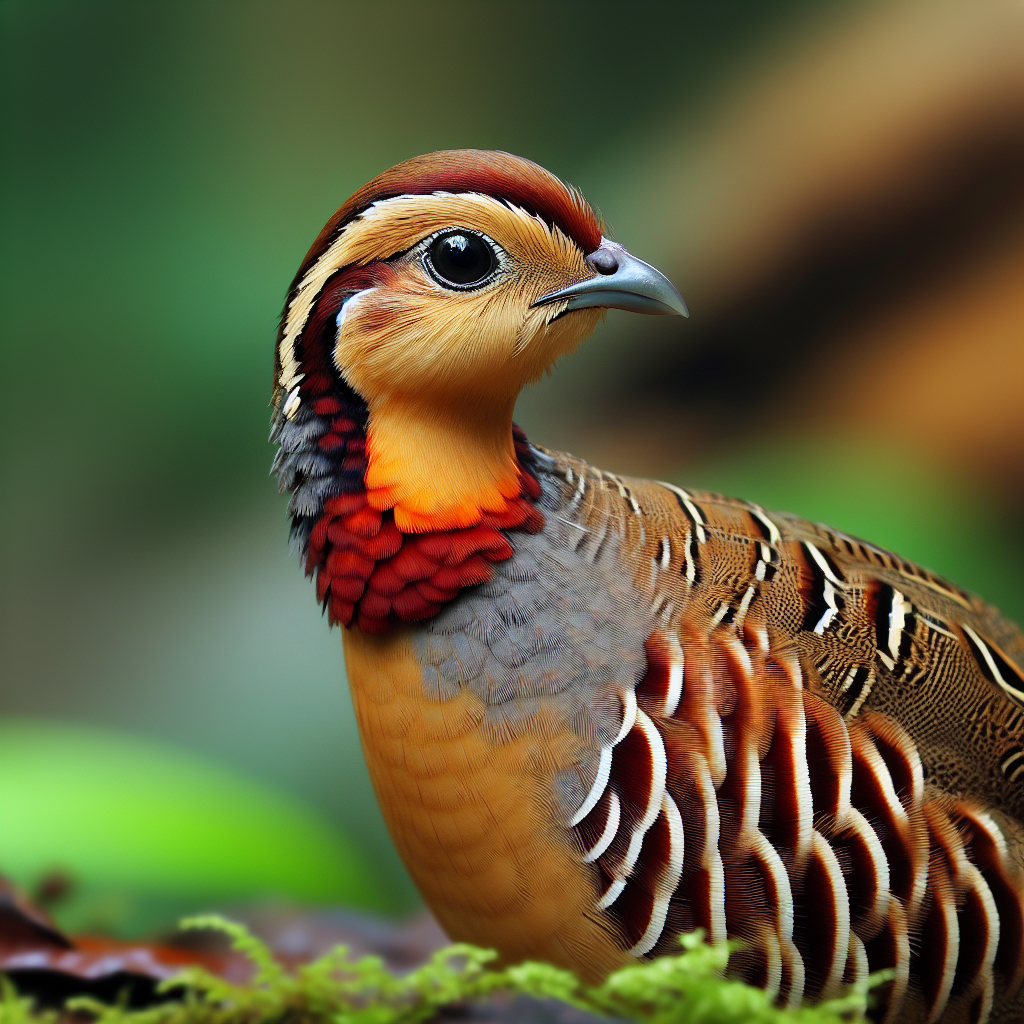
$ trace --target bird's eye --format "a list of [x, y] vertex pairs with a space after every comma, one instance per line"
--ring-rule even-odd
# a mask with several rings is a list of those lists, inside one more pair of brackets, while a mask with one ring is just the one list
[[463, 290], [480, 286], [490, 278], [497, 265], [495, 254], [490, 245], [477, 234], [457, 231], [440, 236], [431, 243], [427, 251], [425, 263], [434, 278], [447, 287]]

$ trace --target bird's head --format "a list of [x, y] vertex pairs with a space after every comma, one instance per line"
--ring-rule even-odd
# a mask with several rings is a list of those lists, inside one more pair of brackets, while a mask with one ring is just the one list
[[400, 527], [419, 531], [470, 525], [520, 491], [511, 438], [511, 415], [518, 392], [592, 332], [604, 308], [617, 307], [648, 313], [687, 313], [680, 295], [660, 273], [603, 236], [601, 222], [580, 194], [531, 161], [503, 153], [467, 150], [435, 153], [403, 162], [365, 185], [330, 219], [305, 258], [289, 292], [278, 341], [274, 404], [290, 420], [323, 391], [324, 378], [335, 374], [367, 405], [366, 490], [375, 509], [393, 508]]

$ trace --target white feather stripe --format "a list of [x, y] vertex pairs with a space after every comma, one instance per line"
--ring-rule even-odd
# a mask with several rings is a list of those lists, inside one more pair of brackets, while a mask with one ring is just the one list
[[812, 542], [804, 541], [803, 545], [805, 549], [810, 555], [827, 580], [836, 586], [842, 588], [846, 586], [845, 582], [836, 575], [819, 549]]
[[616, 878], [611, 883], [597, 904], [597, 908], [603, 910], [609, 908], [615, 901], [625, 888], [626, 882], [626, 878]]
[[623, 860], [617, 869], [617, 876], [628, 877], [636, 864], [642, 849], [642, 845], [646, 830], [641, 827], [636, 827], [630, 835], [630, 840]]
[[685, 571], [685, 577], [688, 583], [693, 585], [696, 579], [696, 565], [691, 548], [689, 532], [688, 530], [683, 544]]
[[717, 704], [716, 688], [708, 658], [701, 656], [688, 660], [681, 703], [682, 716], [700, 733], [704, 740], [707, 763], [716, 787], [721, 786], [725, 779], [726, 768], [723, 727]]
[[643, 710], [636, 707], [636, 726], [641, 732], [648, 744], [652, 765], [652, 777], [648, 803], [640, 823], [636, 828], [641, 832], [646, 832], [655, 821], [661, 808], [666, 791], [667, 775], [667, 757], [665, 747], [660, 732]]
[[970, 989], [972, 985], [984, 981], [987, 975], [990, 981], [999, 942], [1000, 926], [999, 914], [991, 890], [977, 867], [968, 862], [962, 872], [960, 883], [966, 887], [968, 900], [973, 896], [985, 922], [985, 946], [974, 978], [964, 978], [964, 987]]
[[634, 726], [647, 743], [651, 764], [651, 775], [648, 801], [641, 818], [632, 830], [624, 859], [614, 867], [616, 878], [598, 906], [603, 909], [611, 904], [621, 892], [621, 887], [612, 894], [616, 883], [621, 882], [623, 886], [636, 863], [641, 851], [644, 836], [654, 823], [661, 809], [666, 792], [667, 768], [667, 757], [660, 733], [648, 716], [636, 704], [634, 696], [633, 704], [635, 719]]
[[899, 655], [899, 651], [902, 634], [906, 621], [906, 617], [911, 611], [911, 605], [901, 592], [894, 590], [889, 615], [889, 624], [887, 644], [892, 663], [888, 667], [892, 670]]
[[[792, 940], [780, 940], [780, 953], [783, 964], [783, 976], [785, 984], [785, 995], [782, 1004], [785, 1009], [796, 1010], [801, 1004], [806, 983], [805, 976], [805, 966], [801, 955]], [[780, 991], [784, 988], [780, 983]]]
[[584, 495], [586, 484], [586, 479], [581, 471], [576, 489], [565, 511], [570, 513], [574, 511]]
[[710, 915], [707, 939], [713, 946], [727, 941], [727, 925], [725, 905], [725, 884], [724, 867], [720, 853], [716, 847], [707, 868], [710, 882]]
[[762, 947], [765, 957], [765, 979], [763, 988], [768, 998], [774, 1002], [778, 994], [782, 977], [782, 963], [781, 946], [779, 938], [771, 929], [763, 928], [758, 937], [758, 944]]
[[[1024, 916], [1024, 892], [1021, 888], [1017, 869], [1010, 858], [1007, 843], [999, 827], [989, 814], [961, 802], [956, 805], [955, 817], [961, 823], [967, 823], [973, 835], [971, 842], [973, 862], [988, 876], [985, 883], [998, 888], [1007, 922], [1018, 921]], [[1007, 974], [1005, 985], [1006, 991], [1016, 993], [1024, 982], [1024, 950], [1019, 931], [1011, 925], [1003, 934], [1004, 947], [998, 950]]]
[[776, 722], [775, 742], [783, 745], [781, 752], [789, 763], [789, 771], [793, 787], [793, 795], [796, 805], [796, 831], [793, 842], [797, 865], [802, 865], [811, 848], [813, 825], [813, 807], [806, 750], [807, 730], [802, 694], [781, 690]]
[[620, 694], [623, 705], [623, 720], [618, 733], [612, 742], [612, 746], [618, 745], [632, 729], [635, 723], [638, 709], [635, 691], [632, 687], [625, 687]]
[[609, 790], [609, 808], [604, 829], [600, 837], [583, 858], [584, 863], [592, 863], [602, 856], [611, 844], [615, 837], [621, 820], [621, 806], [618, 796], [614, 790]]
[[741, 630], [751, 603], [756, 593], [756, 588], [752, 583], [746, 590], [734, 617], [734, 627], [737, 631]]
[[911, 954], [906, 912], [898, 899], [894, 899], [890, 903], [887, 927], [890, 933], [895, 951], [895, 963], [892, 968], [895, 973], [887, 998], [888, 1011], [882, 1019], [884, 1024], [897, 1024], [900, 1010], [907, 992], [909, 980]]
[[[297, 412], [300, 404], [300, 388], [297, 382], [287, 394], [287, 396], [282, 408], [282, 411], [288, 419], [292, 419]], [[297, 378], [300, 382], [304, 375], [299, 374]]]
[[608, 783], [612, 764], [612, 751], [611, 746], [605, 746], [601, 748], [599, 763], [594, 783], [579, 809], [570, 821], [570, 826], [575, 827], [592, 811], [603, 794]]
[[725, 602], [721, 602], [718, 609], [711, 619], [710, 622], [710, 628], [713, 629], [718, 626], [731, 609], [729, 604]]
[[976, 644], [982, 655], [991, 674], [1001, 688], [1013, 699], [1019, 703], [1024, 704], [1024, 693], [1012, 685], [1001, 673], [993, 657], [988, 644], [968, 625], [963, 624], [962, 628]]
[[650, 952], [659, 940], [663, 931], [671, 898], [678, 886], [682, 871], [684, 850], [684, 836], [681, 816], [673, 799], [666, 793], [663, 800], [661, 811], [669, 830], [670, 841], [668, 861], [663, 867], [656, 885], [650, 919], [641, 938], [628, 952], [634, 956], [642, 956]]
[[678, 708], [682, 694], [684, 675], [684, 653], [676, 635], [673, 633], [668, 636], [669, 666], [668, 684], [665, 700], [664, 717], [672, 717]]
[[1000, 828], [990, 814], [982, 810], [971, 808], [969, 810], [961, 805], [958, 809], [959, 813], [967, 817], [973, 827], [983, 831], [995, 847], [1001, 866], [1006, 867], [1008, 860], [1009, 852], [1005, 838]]
[[850, 841], [858, 843], [867, 854], [873, 877], [875, 893], [871, 906], [866, 909], [862, 919], [852, 924], [866, 942], [875, 937], [887, 918], [891, 896], [889, 863], [877, 834], [860, 811], [851, 806], [847, 814], [844, 828], [837, 838], [847, 837]]
[[744, 740], [735, 757], [743, 762], [743, 788], [740, 832], [756, 830], [760, 819], [762, 792], [762, 781], [757, 749], [754, 743]]
[[703, 807], [705, 820], [705, 843], [701, 859], [701, 867], [707, 873], [709, 890], [708, 921], [708, 941], [714, 945], [727, 939], [726, 922], [724, 868], [719, 849], [720, 833], [720, 819], [715, 788], [707, 761], [697, 754], [695, 767], [694, 780]]
[[916, 744], [903, 729], [880, 713], [872, 711], [865, 715], [864, 720], [874, 737], [876, 746], [883, 746], [888, 752], [888, 757], [903, 761], [899, 768], [900, 774], [909, 774], [911, 782], [910, 793], [905, 795], [901, 802], [905, 800], [911, 808], [920, 807], [924, 799], [924, 787], [923, 766]]
[[749, 654], [737, 636], [726, 635], [723, 641], [724, 645], [729, 651], [742, 678], [745, 685], [749, 686], [753, 680], [753, 668], [751, 659]]
[[873, 775], [877, 786], [882, 796], [888, 811], [900, 824], [909, 825], [909, 819], [902, 803], [897, 796], [891, 776], [885, 763], [873, 741], [865, 737], [858, 744], [858, 752], [861, 756], [863, 762]]
[[865, 947], [863, 942], [855, 933], [851, 932], [847, 963], [844, 973], [844, 981], [848, 984], [856, 986], [865, 984], [869, 976], [869, 964]]
[[652, 774], [649, 801], [642, 819], [633, 829], [623, 862], [616, 869], [617, 876], [628, 876], [638, 860], [642, 847], [644, 836], [654, 823], [661, 809], [664, 796], [667, 777], [667, 759], [660, 733], [642, 710], [637, 710], [637, 724], [648, 743], [652, 762]]
[[781, 539], [781, 534], [776, 525], [760, 506], [751, 504], [750, 509], [751, 513], [760, 523], [766, 527], [769, 533], [769, 542], [773, 545], [777, 545]]
[[693, 523], [698, 543], [706, 543], [705, 520], [700, 510], [694, 503], [690, 494], [678, 486], [660, 481], [656, 482], [673, 492], [681, 502]]
[[836, 593], [832, 583], [826, 579], [824, 583], [823, 596], [826, 606], [825, 610], [812, 630], [815, 634], [822, 635], [828, 627], [835, 616], [839, 614], [839, 609], [836, 597]]
[[769, 653], [770, 648], [766, 625], [762, 622], [759, 623], [751, 630], [755, 637], [759, 650], [765, 654]]
[[941, 884], [940, 879], [948, 878], [945, 868], [941, 863], [932, 866], [932, 870], [938, 877], [932, 888], [933, 907], [924, 925], [930, 929], [933, 936], [938, 935], [938, 942], [944, 942], [944, 952], [941, 977], [930, 1005], [926, 1007], [926, 1024], [935, 1024], [942, 1015], [948, 1003], [955, 975], [960, 944], [959, 925], [955, 901], [949, 884]]
[[679, 883], [683, 867], [684, 857], [684, 828], [680, 812], [673, 798], [666, 792], [663, 801], [662, 812], [665, 816], [670, 833], [670, 844], [669, 859], [662, 878], [662, 886], [669, 896], [674, 893]]
[[792, 940], [794, 924], [794, 902], [789, 875], [778, 853], [764, 835], [758, 829], [745, 837], [751, 852], [757, 859], [762, 869], [762, 873], [771, 887], [771, 901], [774, 905], [775, 912], [774, 931], [781, 940]]
[[832, 898], [835, 927], [831, 959], [821, 991], [821, 999], [828, 999], [838, 994], [849, 952], [850, 934], [849, 899], [843, 873], [835, 854], [821, 833], [814, 831], [812, 837], [811, 854], [825, 872], [828, 884], [828, 891]]

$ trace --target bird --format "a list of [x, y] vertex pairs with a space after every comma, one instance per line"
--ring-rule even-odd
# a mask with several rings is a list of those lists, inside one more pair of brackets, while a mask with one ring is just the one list
[[531, 442], [512, 420], [517, 395], [589, 336], [609, 307], [651, 315], [689, 315], [684, 300], [666, 277], [615, 241], [582, 194], [531, 160], [499, 151], [453, 150], [409, 158], [353, 193], [319, 232], [289, 287], [276, 342], [271, 434], [280, 489], [289, 493], [291, 533], [329, 622], [341, 626], [346, 670], [368, 770], [394, 843], [425, 901], [451, 938], [495, 949], [504, 962], [544, 960], [594, 983], [623, 966], [679, 951], [679, 936], [699, 929], [712, 944], [730, 941], [727, 973], [764, 989], [780, 1007], [828, 999], [884, 970], [870, 1013], [877, 1021], [1024, 1021], [1024, 635], [982, 599], [877, 545], [751, 502], [615, 474]]

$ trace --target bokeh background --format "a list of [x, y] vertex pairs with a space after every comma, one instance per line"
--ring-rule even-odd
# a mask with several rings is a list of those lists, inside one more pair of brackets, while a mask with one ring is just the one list
[[689, 302], [690, 321], [612, 313], [591, 342], [522, 398], [517, 417], [533, 438], [613, 470], [734, 493], [829, 523], [897, 549], [1024, 619], [1024, 50], [1024, 6], [1014, 0], [772, 0], [648, 3], [87, 3], [2, 0], [2, 252], [0, 866], [72, 926], [138, 933], [187, 911], [273, 897], [402, 913], [417, 901], [377, 813], [352, 718], [338, 632], [329, 630], [287, 544], [285, 505], [269, 475], [269, 398], [274, 326], [287, 283], [323, 221], [364, 181], [402, 158], [443, 147], [503, 148], [533, 158], [582, 188], [631, 250], [668, 272]]

